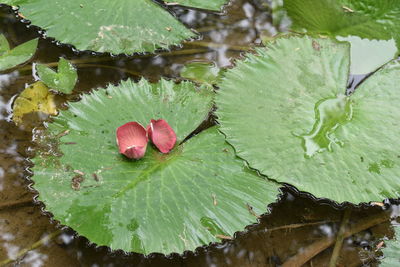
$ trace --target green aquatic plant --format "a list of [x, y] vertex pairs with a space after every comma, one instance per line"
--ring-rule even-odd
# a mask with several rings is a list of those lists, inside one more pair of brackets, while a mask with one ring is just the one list
[[[182, 41], [195, 37], [195, 33], [187, 28], [159, 4], [151, 0], [121, 0], [117, 1], [99, 0], [81, 0], [59, 1], [35, 0], [2, 0], [1, 3], [19, 7], [19, 12], [34, 25], [38, 26], [46, 31], [46, 36], [54, 38], [63, 43], [72, 45], [79, 50], [91, 50], [97, 52], [106, 52], [114, 54], [131, 54], [139, 52], [153, 52], [159, 48], [165, 49], [175, 45], [179, 45]], [[226, 0], [205, 0], [199, 1], [189, 0], [172, 2], [195, 8], [209, 8], [213, 10], [219, 10]]]
[[[206, 85], [199, 88], [189, 81], [176, 84], [172, 81], [162, 80], [154, 85], [142, 79], [138, 84], [128, 80], [119, 85], [97, 90], [88, 95], [83, 95], [81, 101], [69, 104], [69, 109], [60, 113], [48, 127], [46, 133], [52, 141], [57, 143], [61, 157], [42, 150], [33, 160], [33, 186], [39, 193], [38, 198], [61, 224], [68, 226], [98, 245], [108, 246], [112, 249], [119, 249], [147, 254], [157, 252], [168, 254], [174, 252], [180, 253], [231, 236], [236, 232], [244, 230], [245, 226], [257, 222], [257, 215], [267, 211], [267, 205], [277, 199], [279, 185], [268, 180], [246, 167], [243, 161], [237, 158], [216, 126], [206, 130], [188, 139], [187, 138], [210, 113], [214, 93]], [[145, 156], [135, 162], [118, 153], [115, 129], [126, 122], [133, 121], [145, 125], [154, 117], [164, 118], [176, 132], [177, 143], [170, 153], [164, 154], [149, 144]], [[159, 146], [157, 134], [159, 125], [154, 125], [151, 136], [154, 144]]]
[[383, 1], [369, 0], [282, 0], [281, 7], [277, 12], [287, 14], [287, 16], [292, 22], [291, 29], [296, 31], [319, 35], [324, 35], [336, 38], [341, 41], [347, 41], [351, 43], [351, 74], [365, 74], [373, 71], [395, 57], [399, 55], [400, 37], [400, 2], [396, 0], [387, 0]]
[[257, 49], [255, 55], [249, 53], [245, 60], [236, 62], [236, 66], [226, 72], [216, 98], [218, 120], [221, 125], [221, 131], [227, 136], [227, 141], [233, 145], [238, 156], [247, 161], [250, 166], [270, 178], [279, 182], [291, 184], [303, 191], [339, 202], [361, 203], [399, 197], [400, 187], [400, 149], [398, 127], [400, 70], [400, 63], [396, 61], [388, 64], [362, 83], [353, 94], [346, 96], [346, 90], [349, 76], [350, 54], [350, 44], [325, 38], [297, 37], [280, 37], [266, 47]]
[[4, 71], [15, 67], [28, 61], [35, 54], [37, 47], [38, 43], [38, 39], [34, 39], [24, 43], [12, 49], [11, 49], [7, 40], [4, 35], [0, 35], [0, 71]]
[[383, 248], [384, 258], [381, 262], [380, 266], [383, 267], [392, 267], [399, 266], [400, 262], [400, 257], [399, 253], [400, 249], [400, 243], [399, 239], [400, 235], [400, 227], [398, 226], [394, 226], [395, 234], [394, 240], [390, 240], [385, 242], [386, 246], [387, 247]]
[[58, 68], [57, 72], [53, 70], [45, 65], [41, 64], [36, 64], [36, 71], [38, 78], [50, 88], [57, 91], [67, 94], [70, 94], [73, 90], [78, 79], [77, 69], [67, 60], [61, 57], [58, 63]]

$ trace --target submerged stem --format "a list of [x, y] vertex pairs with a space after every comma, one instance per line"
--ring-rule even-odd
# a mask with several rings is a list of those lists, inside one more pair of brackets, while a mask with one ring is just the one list
[[44, 245], [51, 240], [58, 236], [62, 231], [62, 229], [59, 229], [53, 232], [48, 235], [47, 235], [38, 241], [32, 244], [30, 247], [23, 249], [17, 253], [15, 259], [13, 259], [9, 258], [0, 262], [1, 267], [2, 266], [10, 263], [15, 261], [23, 256], [27, 253]]
[[27, 199], [29, 200], [23, 200], [15, 201], [5, 202], [0, 204], [0, 211], [4, 209], [12, 208], [16, 207], [25, 206], [33, 203], [32, 199]]
[[[306, 247], [299, 253], [289, 258], [281, 267], [301, 266], [308, 262], [309, 260], [334, 244], [336, 238], [328, 236], [324, 238], [317, 241]], [[343, 238], [346, 238], [377, 225], [385, 222], [389, 220], [389, 217], [384, 213], [381, 213], [362, 219], [350, 226], [345, 230], [343, 234]]]
[[351, 212], [351, 210], [350, 209], [346, 209], [344, 213], [343, 217], [338, 234], [337, 235], [336, 241], [332, 255], [329, 263], [329, 267], [335, 267], [337, 262], [338, 257], [339, 257], [343, 242], [344, 238], [344, 234], [346, 229], [346, 225], [348, 224]]

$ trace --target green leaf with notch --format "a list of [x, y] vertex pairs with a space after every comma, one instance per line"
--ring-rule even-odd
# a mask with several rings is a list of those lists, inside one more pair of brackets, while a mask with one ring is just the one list
[[38, 43], [38, 39], [34, 39], [24, 43], [10, 50], [9, 44], [7, 40], [4, 35], [0, 35], [0, 71], [4, 71], [15, 67], [26, 62], [35, 54], [37, 47]]
[[277, 38], [265, 48], [255, 50], [257, 55], [249, 54], [245, 60], [236, 63], [236, 67], [226, 72], [216, 99], [221, 129], [240, 157], [248, 161], [249, 165], [274, 180], [294, 185], [300, 190], [339, 202], [351, 202], [356, 203], [374, 201], [380, 201], [385, 198], [396, 198], [400, 196], [400, 153], [399, 132], [400, 96], [399, 92], [400, 76], [400, 65], [397, 61], [389, 64], [368, 79], [350, 96], [345, 95], [349, 75], [350, 53], [350, 45], [327, 39], [313, 39], [309, 37]]
[[352, 55], [351, 74], [365, 74], [375, 70], [392, 59], [399, 55], [398, 48], [400, 44], [400, 2], [396, 0], [377, 1], [375, 0], [284, 0], [284, 6], [288, 15], [293, 22], [292, 29], [301, 31], [305, 30], [309, 33], [324, 34], [335, 37], [339, 37], [338, 40], [346, 40], [351, 43]]
[[[39, 191], [39, 200], [45, 203], [46, 207], [62, 224], [67, 225], [96, 244], [108, 246], [112, 249], [119, 249], [147, 254], [154, 252], [169, 253], [190, 250], [219, 240], [218, 236], [230, 236], [258, 220], [255, 215], [266, 212], [267, 205], [277, 199], [279, 185], [259, 176], [245, 166], [243, 161], [235, 157], [232, 149], [215, 127], [204, 131], [182, 143], [185, 138], [207, 117], [212, 106], [213, 92], [205, 86], [198, 89], [190, 82], [175, 83], [171, 81], [162, 80], [155, 85], [143, 80], [136, 84], [129, 80], [116, 87], [111, 85], [106, 89], [95, 91], [89, 95], [84, 95], [80, 102], [70, 103], [69, 110], [61, 112], [49, 126], [47, 131], [53, 141], [60, 139], [59, 149], [62, 157], [51, 156], [45, 151], [34, 158], [34, 188]], [[146, 126], [152, 118], [164, 118], [177, 133], [177, 145], [171, 153], [163, 154], [149, 145], [145, 157], [137, 161], [129, 160], [118, 153], [115, 131], [118, 126], [130, 121], [136, 121]]]
[[[72, 44], [77, 50], [92, 50], [96, 52], [108, 52], [114, 54], [132, 54], [138, 52], [154, 52], [157, 48], [165, 49], [180, 43], [195, 36], [195, 33], [188, 29], [159, 4], [152, 0], [121, 0], [117, 1], [99, 0], [81, 0], [59, 1], [35, 0], [13, 0], [6, 3], [20, 7], [19, 12], [25, 17], [30, 20], [33, 25], [37, 25], [46, 31], [46, 35], [67, 44]], [[203, 7], [197, 5], [201, 2], [184, 2], [190, 7]], [[200, 3], [214, 3], [206, 6], [216, 7], [215, 0], [205, 0]]]
[[66, 94], [70, 94], [73, 90], [77, 81], [78, 77], [77, 72], [74, 66], [67, 60], [61, 57], [58, 64], [58, 72], [57, 72], [46, 66], [41, 64], [37, 64], [36, 67], [37, 74], [42, 82], [43, 82], [50, 88]]

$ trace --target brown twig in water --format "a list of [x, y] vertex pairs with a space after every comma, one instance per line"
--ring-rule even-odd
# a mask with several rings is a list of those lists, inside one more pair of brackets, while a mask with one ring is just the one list
[[48, 235], [47, 235], [38, 241], [34, 243], [28, 248], [23, 249], [17, 253], [16, 257], [13, 259], [9, 258], [0, 262], [0, 266], [2, 266], [10, 263], [15, 261], [23, 256], [27, 253], [44, 245], [59, 235], [62, 231], [63, 230], [59, 229], [53, 232]]
[[[326, 237], [321, 239], [302, 249], [301, 253], [295, 255], [288, 259], [282, 266], [283, 267], [302, 266], [315, 256], [326, 249], [333, 245], [335, 241], [335, 237]], [[346, 238], [362, 231], [370, 228], [376, 225], [380, 224], [389, 220], [388, 214], [381, 213], [376, 215], [375, 215], [362, 219], [348, 227], [343, 234], [343, 238]]]
[[197, 41], [193, 42], [188, 42], [184, 44], [187, 46], [198, 46], [210, 48], [226, 48], [231, 51], [248, 51], [252, 49], [253, 49], [253, 47], [247, 46], [243, 46], [233, 45], [222, 43], [217, 43], [201, 41]]
[[32, 198], [27, 200], [12, 201], [8, 202], [0, 203], [0, 210], [12, 208], [24, 206], [29, 206], [27, 205], [33, 204]]
[[339, 231], [337, 235], [336, 241], [332, 255], [329, 263], [329, 267], [336, 267], [337, 262], [342, 246], [344, 238], [344, 234], [346, 229], [347, 224], [348, 224], [351, 212], [351, 210], [350, 209], [346, 209], [344, 212], [343, 218], [340, 226]]
[[296, 224], [292, 224], [280, 226], [268, 229], [266, 230], [270, 231], [273, 231], [285, 229], [292, 229], [304, 227], [310, 226], [323, 224], [336, 222], [338, 221], [317, 221], [319, 222], [302, 223]]

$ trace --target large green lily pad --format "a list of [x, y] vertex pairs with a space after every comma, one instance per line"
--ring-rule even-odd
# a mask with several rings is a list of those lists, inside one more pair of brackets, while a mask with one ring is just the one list
[[400, 239], [399, 241], [400, 233], [400, 229], [399, 225], [394, 227], [395, 233], [395, 238], [396, 239], [385, 242], [386, 246], [383, 250], [384, 256], [385, 256], [380, 265], [378, 266], [385, 267], [396, 267], [400, 265], [400, 253], [399, 255], [400, 249]]
[[[152, 52], [158, 48], [166, 48], [179, 44], [184, 40], [194, 37], [194, 33], [188, 29], [161, 6], [153, 0], [121, 0], [117, 1], [99, 0], [80, 0], [58, 1], [36, 0], [4, 0], [0, 2], [20, 7], [19, 12], [34, 24], [46, 30], [46, 35], [64, 43], [73, 45], [79, 50], [92, 50], [98, 52], [107, 52], [115, 54], [132, 54], [136, 52]], [[201, 3], [214, 3], [210, 5], [201, 4], [197, 1], [186, 1], [182, 4], [192, 7], [217, 7], [213, 0], [205, 0]], [[217, 3], [221, 4], [226, 1], [220, 1]]]
[[236, 67], [227, 72], [221, 84], [216, 101], [218, 108], [217, 114], [223, 131], [239, 156], [248, 161], [251, 167], [273, 179], [296, 186], [299, 190], [311, 193], [317, 197], [329, 198], [338, 202], [346, 201], [355, 203], [377, 201], [391, 197], [396, 198], [400, 196], [400, 150], [399, 133], [400, 95], [399, 91], [400, 77], [400, 64], [395, 62], [386, 66], [368, 79], [349, 97], [344, 95], [349, 75], [350, 52], [349, 45], [328, 39], [313, 39], [309, 37], [278, 38], [266, 48], [256, 50], [257, 55], [249, 54], [245, 60], [237, 62]]
[[375, 70], [398, 55], [398, 48], [400, 44], [400, 2], [396, 0], [387, 0], [383, 1], [371, 0], [284, 0], [284, 7], [293, 23], [292, 29], [300, 31], [306, 30], [309, 33], [324, 34], [336, 37], [341, 40], [346, 40], [351, 43], [352, 55], [351, 74], [365, 74]]
[[232, 149], [215, 127], [202, 132], [176, 147], [170, 154], [162, 154], [149, 145], [145, 157], [137, 161], [130, 160], [119, 154], [114, 132], [118, 126], [130, 121], [136, 121], [145, 126], [152, 119], [164, 118], [176, 132], [179, 144], [206, 118], [212, 106], [213, 92], [206, 87], [197, 88], [190, 82], [176, 83], [163, 80], [155, 85], [143, 80], [136, 84], [128, 80], [117, 87], [111, 85], [105, 90], [100, 90], [84, 96], [80, 102], [70, 104], [69, 111], [62, 111], [49, 126], [47, 131], [56, 141], [60, 138], [59, 150], [63, 153], [62, 157], [50, 156], [45, 150], [34, 159], [34, 187], [39, 193], [39, 198], [50, 212], [63, 224], [71, 227], [94, 243], [119, 249], [147, 254], [154, 252], [168, 253], [192, 250], [199, 246], [218, 241], [220, 237], [232, 235], [246, 226], [257, 221], [255, 214], [267, 212], [267, 205], [277, 199], [278, 185], [259, 176], [245, 166], [243, 161], [235, 157]]

